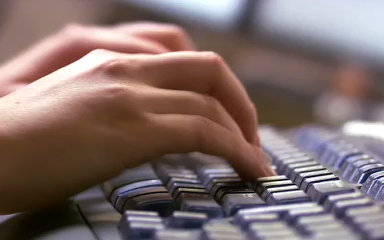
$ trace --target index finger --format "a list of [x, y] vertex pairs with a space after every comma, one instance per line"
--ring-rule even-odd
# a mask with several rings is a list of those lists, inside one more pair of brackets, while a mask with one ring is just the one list
[[152, 56], [145, 56], [140, 60], [141, 56], [137, 56], [140, 73], [144, 74], [145, 78], [143, 81], [155, 87], [182, 90], [192, 91], [213, 96], [219, 100], [241, 129], [247, 141], [260, 147], [260, 143], [257, 132], [257, 117], [256, 110], [245, 89], [239, 80], [222, 59], [221, 57], [214, 53], [208, 52], [173, 52]]

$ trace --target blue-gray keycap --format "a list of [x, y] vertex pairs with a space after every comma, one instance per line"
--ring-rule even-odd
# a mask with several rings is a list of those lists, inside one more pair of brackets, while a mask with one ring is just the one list
[[203, 185], [194, 183], [187, 183], [179, 182], [175, 182], [170, 186], [169, 186], [168, 190], [174, 198], [176, 198], [178, 193], [178, 189], [182, 188], [195, 189], [201, 190], [205, 192], [206, 192], [205, 187]]
[[321, 170], [308, 172], [304, 172], [297, 175], [294, 181], [295, 185], [299, 186], [300, 187], [304, 179], [312, 177], [322, 176], [327, 175], [333, 174], [332, 172], [327, 169], [323, 170]]
[[360, 192], [358, 191], [354, 191], [356, 192], [338, 194], [336, 195], [331, 195], [327, 197], [323, 204], [324, 208], [328, 211], [331, 211], [334, 207], [335, 203], [339, 201], [346, 200], [362, 198], [365, 196]]
[[270, 194], [277, 192], [282, 192], [295, 190], [299, 190], [299, 188], [297, 186], [292, 184], [292, 185], [285, 186], [281, 187], [275, 187], [267, 188], [262, 192], [261, 197], [265, 202], [267, 198], [268, 198]]
[[294, 164], [304, 162], [312, 161], [314, 160], [310, 157], [297, 157], [299, 158], [295, 158], [283, 161], [276, 163], [277, 168], [277, 172], [280, 174], [282, 174], [284, 173], [284, 169], [290, 164]]
[[320, 164], [317, 164], [313, 165], [304, 167], [294, 168], [289, 172], [288, 178], [292, 180], [293, 181], [295, 181], [295, 179], [299, 174], [307, 172], [310, 172], [322, 170], [326, 170], [326, 168]]
[[310, 203], [302, 203], [292, 204], [273, 206], [269, 206], [257, 208], [239, 210], [235, 216], [235, 218], [240, 217], [243, 215], [255, 215], [269, 213], [276, 213], [280, 215], [284, 215], [287, 211], [296, 209], [307, 208], [311, 208], [319, 205], [313, 202], [308, 202]]
[[297, 203], [310, 202], [310, 199], [307, 194], [306, 194], [301, 190], [293, 190], [295, 191], [279, 192], [270, 194], [266, 201], [268, 205], [273, 205], [288, 204]]
[[168, 227], [175, 228], [194, 229], [198, 229], [202, 227], [204, 223], [208, 222], [208, 217], [207, 215], [203, 213], [185, 212], [179, 211], [175, 211], [169, 219], [168, 226]]
[[266, 204], [257, 194], [253, 193], [249, 193], [247, 194], [226, 194], [223, 198], [223, 208], [226, 216], [231, 216], [235, 214], [238, 210], [243, 209], [257, 207], [261, 206], [265, 206]]
[[378, 179], [373, 183], [369, 193], [369, 195], [373, 197], [373, 199], [377, 200], [381, 200], [380, 201], [384, 199], [383, 191], [384, 189], [384, 177], [382, 177]]
[[290, 175], [291, 175], [291, 173], [294, 169], [298, 169], [306, 167], [314, 166], [320, 164], [317, 161], [314, 160], [303, 162], [298, 163], [288, 164], [284, 169], [283, 175], [288, 176], [289, 179], [292, 179]]
[[355, 191], [355, 189], [345, 184], [342, 180], [336, 180], [334, 181], [319, 182], [310, 185], [307, 191], [308, 195], [315, 201], [321, 203], [323, 203], [326, 198], [330, 195], [349, 193]]
[[275, 181], [267, 182], [261, 184], [256, 187], [255, 192], [259, 194], [260, 196], [262, 193], [262, 192], [269, 188], [278, 187], [288, 186], [293, 185], [292, 181], [290, 180], [283, 180], [279, 181]]
[[140, 239], [151, 238], [156, 231], [159, 230], [164, 229], [164, 225], [161, 218], [155, 213], [151, 212], [145, 213], [138, 211], [126, 211], [121, 219], [118, 227], [122, 235], [126, 239]]
[[334, 204], [334, 209], [333, 207], [332, 211], [337, 217], [342, 218], [347, 210], [350, 208], [358, 207], [371, 206], [375, 203], [368, 198], [359, 198], [357, 199], [345, 200], [339, 201]]
[[234, 223], [244, 229], [247, 229], [250, 224], [255, 222], [259, 223], [270, 222], [276, 222], [280, 221], [280, 216], [276, 213], [261, 213], [263, 214], [251, 215], [237, 215], [236, 219], [235, 217], [234, 219]]
[[372, 163], [376, 163], [378, 162], [374, 159], [364, 159], [366, 160], [362, 160], [356, 161], [351, 164], [346, 168], [342, 174], [342, 177], [347, 180], [349, 181], [351, 180], [356, 169], [357, 169], [365, 165], [367, 165]]
[[299, 218], [307, 216], [313, 216], [325, 214], [325, 212], [324, 208], [320, 206], [315, 206], [317, 207], [309, 208], [299, 209], [288, 211], [288, 212], [285, 216], [284, 214], [284, 218], [290, 225], [294, 225], [297, 221]]
[[380, 178], [384, 177], [384, 171], [378, 171], [380, 172], [376, 172], [370, 175], [367, 180], [363, 183], [361, 188], [360, 190], [366, 194], [370, 195], [370, 196], [374, 195], [373, 196], [376, 194], [371, 194], [371, 190], [373, 186]]
[[350, 171], [349, 168], [353, 168], [353, 163], [363, 160], [367, 160], [372, 159], [372, 157], [368, 155], [364, 154], [365, 155], [358, 155], [349, 157], [344, 161], [343, 162], [340, 167], [338, 171], [341, 176], [344, 177], [344, 174], [346, 174]]
[[[112, 191], [110, 195], [109, 200], [112, 204], [112, 205], [116, 205], [118, 200], [122, 197], [122, 196], [137, 190], [144, 189], [150, 187], [163, 187], [163, 185], [161, 181], [157, 179], [149, 180], [140, 181], [132, 183], [116, 188]], [[122, 205], [120, 205], [121, 209]]]
[[350, 179], [350, 182], [355, 183], [364, 183], [371, 174], [379, 171], [383, 171], [384, 169], [384, 165], [380, 163], [374, 163], [376, 164], [371, 164], [365, 165], [359, 168], [357, 168]]
[[147, 187], [136, 188], [129, 191], [124, 191], [123, 193], [119, 194], [115, 202], [114, 206], [117, 210], [121, 212], [123, 209], [125, 204], [129, 199], [133, 199], [134, 197], [148, 194], [161, 193], [163, 193], [168, 194], [167, 190], [162, 186], [145, 186]]
[[308, 192], [309, 189], [311, 185], [322, 182], [327, 182], [339, 180], [339, 178], [333, 174], [328, 174], [330, 175], [326, 175], [320, 176], [312, 177], [304, 179], [300, 187], [303, 191]]
[[184, 230], [180, 229], [164, 229], [162, 230], [157, 230], [153, 238], [155, 240], [182, 240], [180, 239], [187, 240], [198, 240], [202, 239], [200, 237], [201, 234], [200, 231], [196, 230], [192, 231], [189, 229]]
[[149, 192], [149, 193], [133, 197], [133, 198], [129, 199], [124, 203], [123, 207], [124, 211], [126, 209], [133, 209], [149, 211], [157, 211], [162, 216], [168, 216], [173, 212], [174, 208], [173, 200], [171, 196], [170, 196], [168, 192]]
[[188, 211], [200, 213], [205, 213], [211, 218], [216, 218], [223, 217], [223, 213], [221, 208], [214, 199], [210, 195], [206, 194], [199, 194], [188, 192], [183, 192], [178, 195], [178, 196], [176, 200], [176, 203], [182, 211]]
[[207, 186], [207, 185], [212, 179], [223, 178], [239, 178], [239, 175], [235, 172], [231, 172], [229, 173], [212, 173], [206, 174], [202, 182], [203, 182], [203, 185]]
[[260, 192], [262, 191], [261, 186], [264, 183], [278, 181], [289, 180], [286, 176], [282, 175], [277, 175], [279, 176], [263, 177], [259, 178], [253, 183], [253, 187], [257, 193], [258, 191]]

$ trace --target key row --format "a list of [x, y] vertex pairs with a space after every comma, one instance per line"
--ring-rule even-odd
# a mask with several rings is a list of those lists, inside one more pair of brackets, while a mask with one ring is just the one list
[[[384, 185], [384, 166], [381, 160], [377, 159], [358, 147], [357, 147], [340, 134], [336, 134], [323, 128], [302, 128], [297, 135], [297, 139], [302, 147], [319, 157], [320, 162], [337, 171], [338, 175], [348, 182], [356, 184], [362, 184], [361, 191], [375, 200], [380, 201], [384, 201], [383, 193]], [[379, 143], [375, 142], [376, 145], [380, 144], [384, 146], [381, 142]]]

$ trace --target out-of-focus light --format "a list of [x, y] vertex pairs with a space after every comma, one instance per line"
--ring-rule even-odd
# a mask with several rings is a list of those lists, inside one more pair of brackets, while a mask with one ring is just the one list
[[134, 4], [141, 7], [150, 9], [156, 12], [159, 12], [174, 17], [179, 18], [180, 20], [198, 23], [210, 27], [214, 28], [217, 30], [228, 30], [234, 28], [244, 9], [246, 2], [245, 0], [185, 0], [187, 1], [179, 0], [124, 0], [125, 2]]
[[384, 31], [381, 25], [384, 20], [384, 1], [335, 0], [310, 1], [310, 0], [266, 0], [261, 2], [259, 11], [259, 15], [255, 18], [256, 23], [264, 33], [274, 35], [281, 38], [282, 41], [288, 38], [300, 44], [309, 44], [338, 51], [342, 54], [369, 58], [375, 60], [384, 60]]
[[377, 138], [384, 140], [384, 123], [382, 122], [372, 122], [354, 121], [350, 121], [343, 125], [342, 130], [345, 134], [349, 135], [358, 136], [365, 136]]

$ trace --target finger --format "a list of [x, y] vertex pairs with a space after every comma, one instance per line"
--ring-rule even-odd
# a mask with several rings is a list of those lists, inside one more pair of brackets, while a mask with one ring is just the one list
[[103, 49], [123, 53], [133, 53], [156, 54], [167, 52], [169, 51], [166, 47], [156, 42], [146, 39], [142, 39], [137, 37], [124, 35], [115, 31], [109, 30], [93, 29], [76, 25], [67, 28], [59, 33], [48, 38], [32, 48], [20, 57], [12, 61], [14, 66], [18, 66], [27, 72], [23, 72], [23, 82], [31, 82], [59, 69], [79, 59], [93, 50], [98, 49]]
[[228, 112], [239, 125], [246, 139], [253, 144], [260, 145], [257, 133], [257, 119], [255, 107], [249, 98], [242, 84], [218, 55], [213, 53], [199, 52], [175, 52], [152, 56], [135, 56], [139, 67], [140, 75], [144, 77], [142, 80], [152, 86], [160, 88], [182, 90], [191, 91], [203, 94], [208, 94], [219, 100]]
[[210, 96], [187, 91], [182, 91], [159, 89], [150, 88], [145, 92], [141, 92], [142, 99], [139, 100], [144, 109], [144, 111], [152, 113], [170, 114], [197, 115], [210, 119], [212, 121], [217, 123], [238, 135], [242, 134], [240, 129], [237, 124], [220, 103], [214, 98]]
[[161, 136], [161, 139], [158, 139], [160, 146], [165, 153], [178, 153], [199, 152], [222, 157], [227, 160], [244, 179], [250, 180], [254, 180], [259, 177], [274, 175], [274, 171], [267, 165], [262, 156], [261, 150], [257, 147], [248, 143], [241, 136], [237, 135], [225, 128], [206, 118], [200, 116], [161, 114], [153, 116], [156, 125], [158, 125], [158, 131], [157, 136]]
[[152, 23], [146, 22], [139, 23], [134, 23], [122, 24], [118, 25], [114, 28], [127, 34], [136, 36], [152, 40], [160, 43], [172, 51], [192, 51], [196, 50], [196, 48], [192, 41], [185, 31], [181, 28], [175, 25], [171, 24]]

